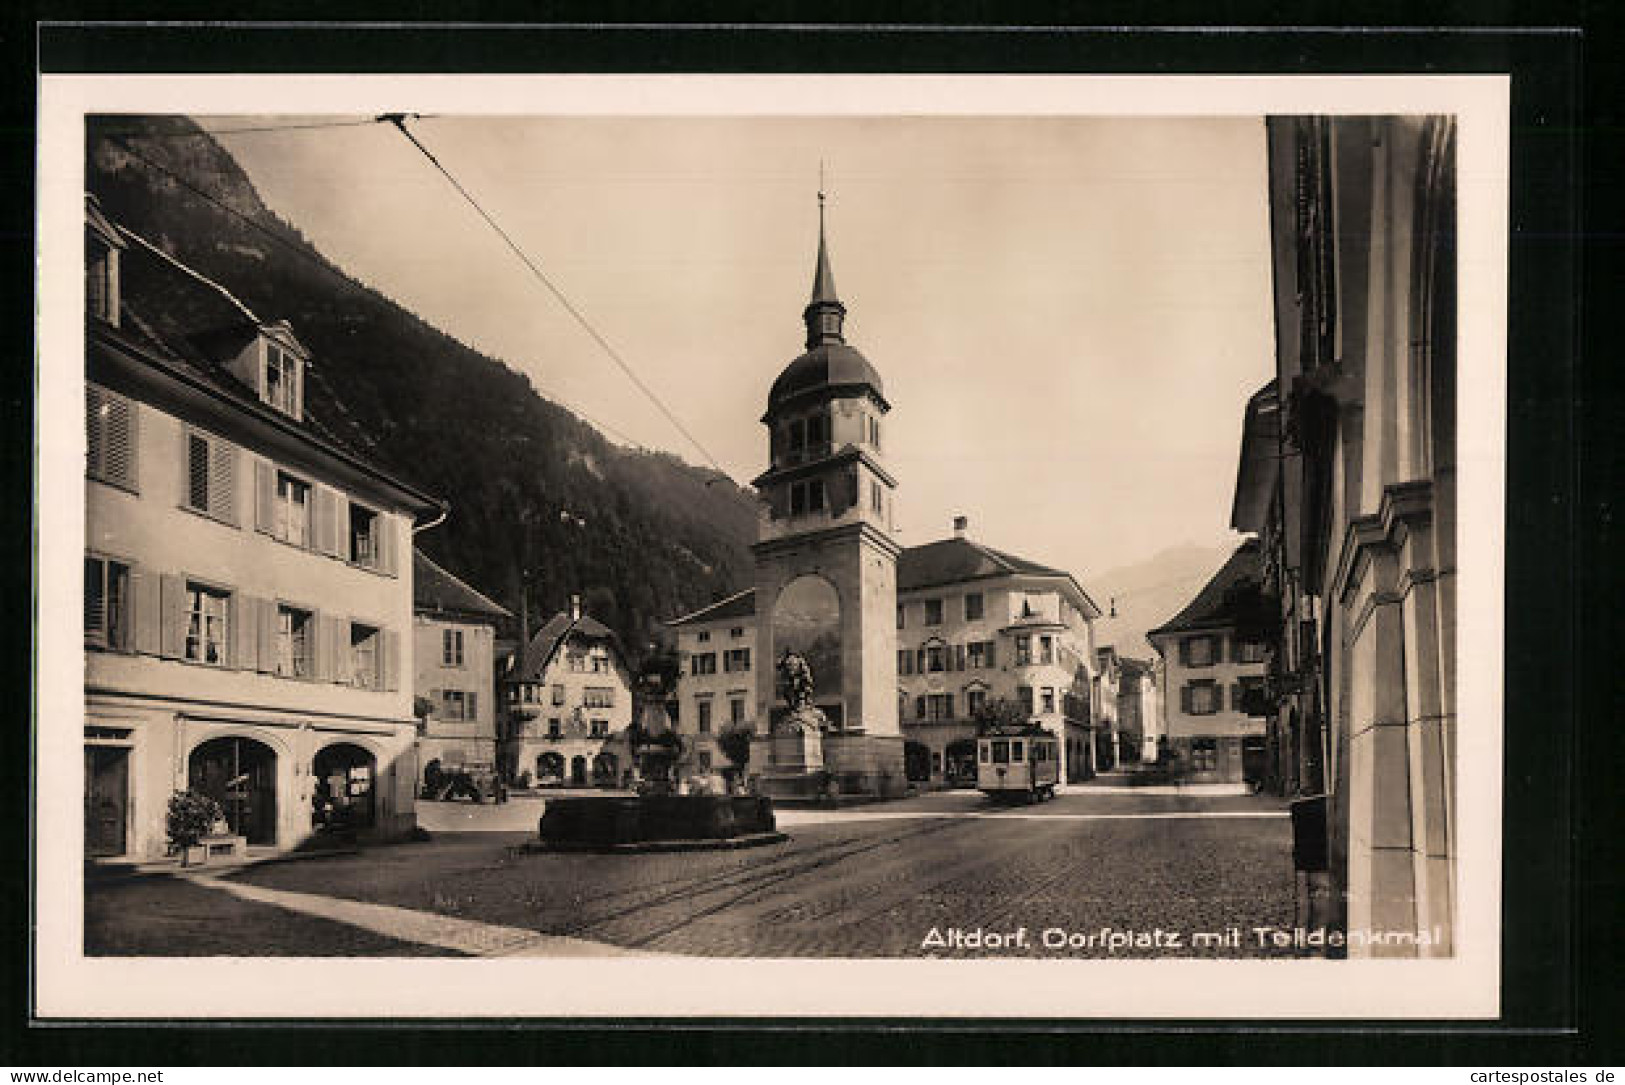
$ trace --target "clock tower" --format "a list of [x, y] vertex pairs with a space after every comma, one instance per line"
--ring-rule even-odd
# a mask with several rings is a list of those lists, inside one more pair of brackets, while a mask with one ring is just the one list
[[[749, 770], [768, 794], [801, 795], [831, 778], [842, 792], [867, 795], [901, 794], [905, 788], [896, 673], [896, 561], [900, 548], [893, 538], [895, 479], [884, 464], [885, 419], [890, 410], [878, 370], [844, 338], [846, 308], [837, 295], [825, 234], [823, 192], [819, 193], [819, 239], [811, 297], [803, 312], [805, 351], [785, 367], [771, 387], [762, 421], [768, 432], [769, 468], [755, 480], [761, 504], [758, 540], [754, 546], [759, 662], [756, 668], [756, 734]], [[818, 757], [774, 760], [774, 732], [789, 710], [777, 682], [779, 662], [787, 649], [806, 659], [814, 676], [813, 704], [827, 720]]]

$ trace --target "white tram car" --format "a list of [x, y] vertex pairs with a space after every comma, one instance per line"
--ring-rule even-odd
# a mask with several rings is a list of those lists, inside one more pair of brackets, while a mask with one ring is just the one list
[[1054, 797], [1060, 768], [1058, 741], [1053, 734], [1037, 726], [1027, 728], [982, 734], [977, 740], [977, 788], [995, 801], [1043, 801]]

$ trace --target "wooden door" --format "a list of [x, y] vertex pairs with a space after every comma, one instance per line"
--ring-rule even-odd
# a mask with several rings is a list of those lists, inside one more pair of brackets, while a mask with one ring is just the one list
[[85, 782], [84, 803], [85, 825], [85, 852], [88, 857], [125, 855], [127, 849], [127, 824], [129, 748], [88, 745], [85, 749]]

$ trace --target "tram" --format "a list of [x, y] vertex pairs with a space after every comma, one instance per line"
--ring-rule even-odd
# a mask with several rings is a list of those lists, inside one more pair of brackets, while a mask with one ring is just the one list
[[1060, 766], [1058, 741], [1052, 733], [1034, 724], [1019, 728], [989, 729], [977, 737], [977, 788], [993, 800], [1005, 802], [1038, 802], [1054, 797]]

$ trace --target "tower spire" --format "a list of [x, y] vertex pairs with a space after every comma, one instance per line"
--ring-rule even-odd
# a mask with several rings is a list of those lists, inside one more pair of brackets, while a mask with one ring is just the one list
[[819, 211], [819, 237], [814, 279], [810, 301], [804, 312], [804, 319], [807, 329], [807, 348], [811, 349], [827, 341], [843, 342], [842, 325], [846, 310], [838, 298], [828, 255], [825, 224], [825, 208], [826, 196], [822, 161], [817, 195]]

